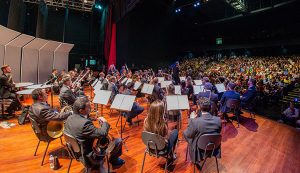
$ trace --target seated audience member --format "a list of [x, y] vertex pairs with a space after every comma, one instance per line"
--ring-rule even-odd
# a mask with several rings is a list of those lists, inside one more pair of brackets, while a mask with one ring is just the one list
[[168, 126], [166, 121], [164, 118], [164, 113], [165, 107], [163, 102], [159, 100], [155, 100], [150, 106], [148, 113], [148, 115], [144, 122], [144, 131], [145, 131], [157, 134], [165, 138], [168, 142], [167, 151], [170, 152], [169, 159], [168, 157], [169, 162], [175, 161], [176, 157], [176, 156], [174, 152], [176, 145], [178, 137], [178, 130], [176, 129], [171, 130], [173, 131], [168, 132]]
[[288, 108], [282, 113], [281, 120], [278, 121], [281, 122], [290, 122], [294, 124], [295, 124], [299, 117], [299, 109], [295, 108], [293, 100], [292, 102], [291, 100], [290, 104], [289, 108]]
[[240, 101], [240, 94], [238, 93], [234, 90], [236, 85], [234, 83], [230, 82], [229, 84], [228, 82], [227, 88], [228, 90], [224, 92], [224, 93], [221, 98], [220, 103], [220, 112], [223, 113], [223, 114], [228, 112], [229, 111], [230, 111], [228, 107], [227, 109], [226, 102], [230, 99], [235, 99]]
[[[102, 117], [98, 118], [100, 124], [102, 124], [100, 128], [95, 127], [93, 123], [89, 118], [90, 111], [91, 107], [89, 100], [85, 97], [81, 97], [76, 100], [73, 107], [74, 114], [68, 117], [65, 123], [64, 132], [71, 135], [76, 138], [76, 139], [82, 146], [82, 154], [83, 156], [79, 158], [89, 168], [99, 170], [99, 166], [103, 166], [101, 162], [103, 160], [103, 156], [98, 156], [93, 149], [93, 144], [95, 139], [98, 139], [102, 137], [107, 137], [110, 127], [106, 119]], [[115, 146], [110, 155], [109, 162], [115, 166], [119, 166], [125, 163], [125, 161], [119, 158], [122, 154], [122, 141], [119, 137], [110, 142], [115, 142]]]
[[[187, 141], [189, 144], [189, 152], [191, 159], [193, 163], [199, 163], [202, 159], [203, 161], [204, 151], [199, 149], [197, 145], [197, 140], [201, 135], [206, 134], [220, 134], [221, 132], [221, 120], [219, 117], [211, 115], [209, 112], [210, 110], [210, 102], [208, 99], [204, 99], [199, 103], [200, 105], [200, 109], [201, 109], [198, 113], [198, 117], [189, 119], [188, 125], [187, 129], [183, 132], [184, 137]], [[221, 148], [216, 148], [214, 154], [218, 157], [222, 156], [221, 155]]]
[[42, 130], [42, 133], [47, 134], [47, 125], [49, 121], [62, 121], [68, 118], [72, 113], [73, 112], [60, 113], [57, 111], [53, 109], [47, 104], [48, 96], [45, 90], [46, 89], [34, 89], [32, 93], [32, 98], [34, 102], [30, 107], [29, 110], [29, 116], [37, 122]]
[[256, 95], [257, 90], [256, 92], [256, 80], [254, 79], [249, 79], [248, 83], [248, 87], [249, 86], [247, 90], [241, 97], [241, 105], [242, 107], [245, 106], [251, 102], [253, 98], [254, 99]]
[[[137, 115], [141, 114], [144, 110], [145, 109], [136, 102], [134, 102], [132, 107], [131, 111], [127, 112], [126, 119], [126, 120], [130, 126], [131, 125], [133, 124], [132, 119], [136, 117]], [[134, 85], [134, 83], [133, 82], [129, 82], [127, 85], [125, 90], [123, 94], [128, 95], [134, 95], [133, 91]]]

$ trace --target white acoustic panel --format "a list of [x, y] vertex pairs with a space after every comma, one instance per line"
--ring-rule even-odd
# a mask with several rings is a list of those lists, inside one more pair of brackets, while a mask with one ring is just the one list
[[54, 68], [60, 71], [63, 70], [68, 71], [69, 54], [69, 53], [74, 46], [73, 44], [69, 44], [63, 43], [55, 50], [54, 55]]
[[39, 56], [38, 75], [38, 83], [45, 83], [51, 74], [53, 68], [54, 56], [54, 52], [61, 44], [60, 42], [50, 41], [42, 47], [39, 52]]
[[38, 83], [38, 72], [39, 50], [49, 41], [37, 38], [35, 39], [25, 46], [24, 45], [22, 53], [23, 52], [21, 68], [21, 81], [23, 82], [27, 82], [29, 81], [34, 83]]
[[27, 35], [23, 34], [19, 36], [5, 46], [5, 51], [4, 64], [7, 64], [11, 66], [12, 72], [14, 82], [21, 82], [21, 69], [22, 51], [22, 47], [24, 46], [34, 39], [34, 37]]
[[4, 63], [5, 49], [5, 45], [6, 45], [14, 39], [22, 33], [20, 33], [15, 31], [7, 28], [3, 26], [0, 25], [0, 65], [1, 67]]

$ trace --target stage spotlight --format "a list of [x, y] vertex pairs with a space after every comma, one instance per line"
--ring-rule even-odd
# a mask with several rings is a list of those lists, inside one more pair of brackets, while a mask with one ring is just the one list
[[196, 2], [192, 5], [195, 7], [196, 7], [200, 6], [200, 2]]
[[179, 8], [174, 11], [177, 13], [181, 11], [182, 10]]

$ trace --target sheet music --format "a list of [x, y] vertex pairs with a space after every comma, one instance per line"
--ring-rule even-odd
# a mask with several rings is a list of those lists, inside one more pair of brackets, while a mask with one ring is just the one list
[[167, 110], [178, 110], [179, 107], [178, 102], [178, 97], [176, 95], [172, 95], [170, 96], [166, 96], [167, 108]]
[[145, 83], [144, 82], [143, 87], [141, 91], [141, 93], [148, 94], [152, 95], [154, 87], [154, 85], [149, 84]]
[[180, 81], [185, 81], [186, 79], [186, 77], [180, 77]]
[[126, 82], [125, 84], [127, 85], [129, 82], [132, 82], [132, 79], [129, 78]]
[[162, 83], [160, 82], [164, 81], [164, 77], [157, 77], [158, 81], [158, 83]]
[[161, 86], [163, 88], [165, 88], [171, 84], [172, 84], [172, 81], [162, 81]]
[[202, 85], [202, 80], [194, 80], [195, 85]]
[[204, 88], [204, 86], [200, 85], [193, 85], [194, 95], [200, 94], [199, 93], [199, 92], [203, 92]]
[[92, 84], [91, 86], [93, 87], [98, 83], [99, 79], [96, 79]]
[[94, 94], [96, 94], [93, 100], [93, 103], [101, 104], [103, 105], [107, 105], [111, 95], [112, 91], [103, 90], [99, 90]]
[[188, 99], [187, 95], [183, 95], [181, 96], [176, 96], [178, 97], [178, 101], [179, 109], [181, 110], [185, 109], [185, 110], [190, 108]]
[[138, 81], [137, 80], [134, 84], [134, 90], [138, 90], [138, 89], [141, 85], [142, 83]]
[[131, 111], [131, 110], [133, 106], [133, 102], [134, 104], [135, 98], [137, 96], [128, 95], [124, 95], [124, 98], [122, 103], [119, 109], [125, 111]]
[[181, 86], [179, 85], [175, 85], [175, 94], [177, 95], [181, 95]]
[[129, 79], [125, 77], [121, 82], [123, 84]]
[[114, 99], [112, 103], [111, 108], [115, 109], [119, 109], [122, 103], [125, 96], [126, 95], [121, 94], [117, 94]]
[[100, 90], [101, 90], [101, 89], [103, 85], [104, 84], [102, 84], [99, 82], [97, 82], [96, 86], [92, 87], [94, 88], [94, 93], [95, 93]]
[[218, 92], [221, 93], [226, 91], [225, 87], [226, 86], [222, 83], [214, 85], [216, 86]]

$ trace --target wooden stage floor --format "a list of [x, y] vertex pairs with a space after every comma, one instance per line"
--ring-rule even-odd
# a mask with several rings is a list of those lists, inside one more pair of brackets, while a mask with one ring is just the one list
[[[219, 161], [220, 172], [227, 173], [268, 173], [296, 173], [300, 172], [300, 133], [293, 128], [259, 116], [254, 120], [250, 119], [248, 113], [244, 113], [240, 127], [238, 129], [235, 121], [233, 124], [227, 124], [222, 130], [222, 157]], [[41, 143], [36, 156], [32, 156], [38, 141], [29, 123], [22, 126], [18, 125], [16, 118], [7, 121], [17, 124], [16, 126], [9, 129], [0, 128], [0, 173], [39, 173], [50, 172], [65, 173], [68, 167], [69, 161], [67, 154], [58, 140], [51, 142], [45, 160], [44, 166], [40, 166], [43, 153], [46, 147], [46, 143]], [[143, 123], [138, 126], [130, 127], [126, 126], [124, 136], [130, 136], [126, 143], [129, 150], [128, 152], [124, 151], [121, 157], [127, 163], [120, 168], [112, 170], [113, 172], [124, 173], [131, 173], [140, 172], [145, 146], [141, 140], [141, 135]], [[185, 161], [185, 156], [187, 143], [184, 141], [180, 141], [176, 152], [178, 158], [172, 168], [173, 172], [187, 173], [192, 172], [193, 168], [190, 160]], [[165, 162], [163, 158], [159, 159], [153, 158], [147, 156], [146, 159], [144, 172], [163, 172], [163, 165]], [[62, 166], [59, 170], [55, 171], [50, 170], [49, 161], [49, 153], [56, 153], [59, 157], [59, 161]], [[110, 133], [117, 138], [118, 136], [115, 126], [117, 119], [117, 113], [115, 110], [111, 117], [108, 116], [109, 111], [105, 108], [104, 115], [113, 128]], [[203, 172], [217, 172], [214, 159], [209, 159], [204, 167]], [[70, 173], [83, 172], [83, 167], [81, 163], [73, 161]], [[182, 132], [187, 126], [187, 116], [184, 112], [183, 119], [183, 127], [180, 131], [180, 138], [182, 138]], [[143, 120], [146, 116], [146, 111], [138, 117]], [[54, 100], [55, 106], [58, 106], [58, 99], [55, 95]], [[143, 100], [139, 100], [145, 108], [146, 104]]]

